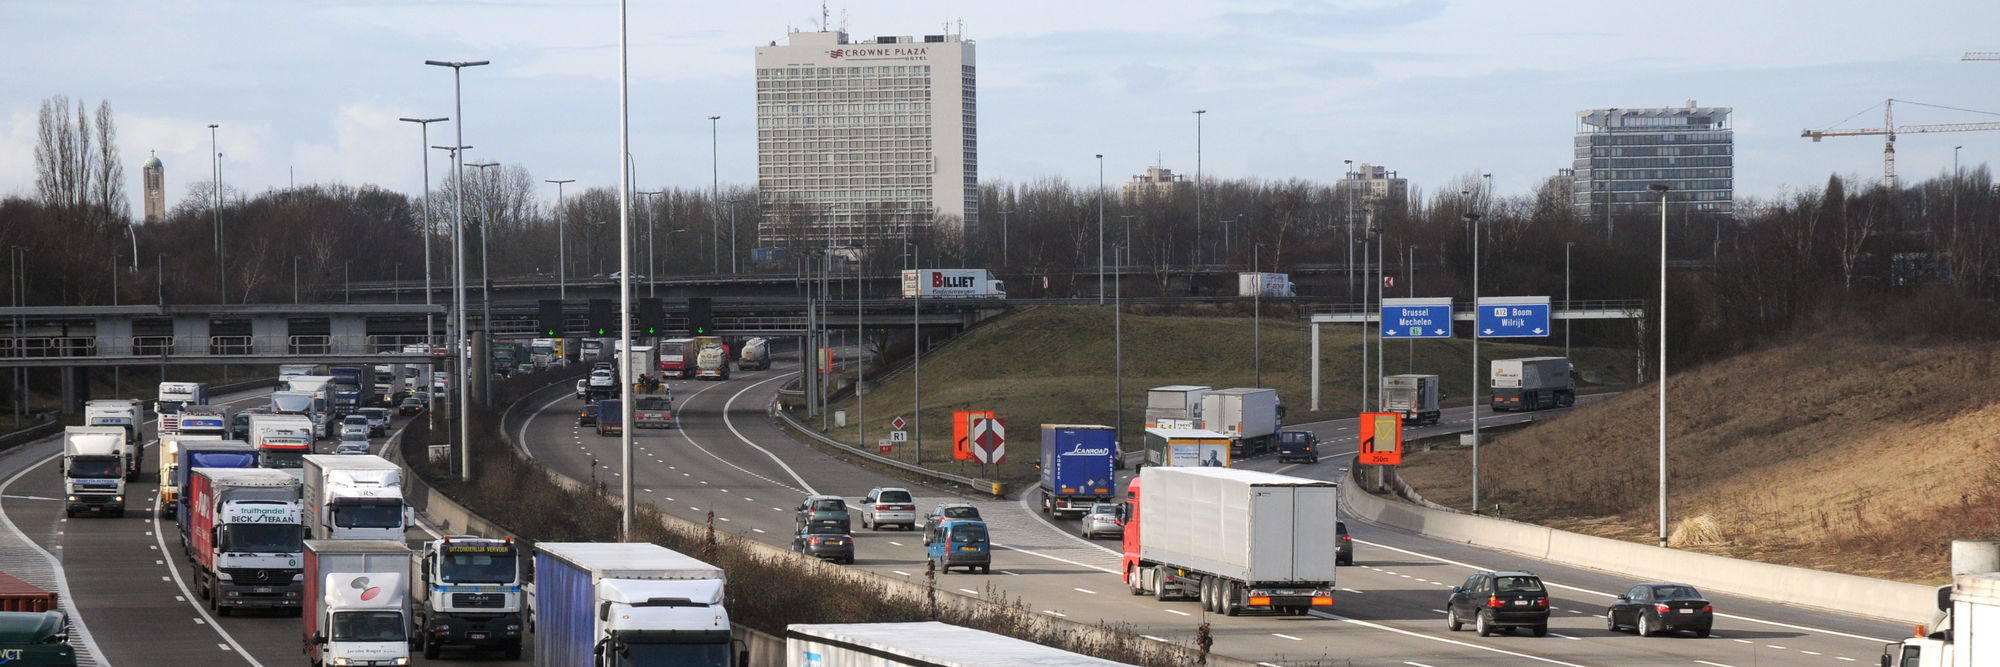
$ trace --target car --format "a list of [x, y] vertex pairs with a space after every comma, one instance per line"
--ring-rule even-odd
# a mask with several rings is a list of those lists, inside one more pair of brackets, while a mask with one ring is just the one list
[[901, 526], [906, 530], [915, 530], [917, 526], [915, 499], [907, 489], [892, 487], [878, 487], [871, 490], [861, 501], [862, 527], [881, 531], [885, 526], [896, 525]]
[[1307, 431], [1288, 430], [1279, 432], [1277, 446], [1277, 459], [1279, 463], [1299, 462], [1316, 465], [1320, 457], [1317, 451], [1318, 439], [1316, 435]]
[[425, 402], [416, 395], [412, 395], [403, 399], [398, 407], [398, 413], [402, 415], [411, 415], [419, 413], [425, 409]]
[[1452, 589], [1446, 605], [1447, 627], [1456, 632], [1469, 621], [1481, 636], [1489, 636], [1498, 629], [1528, 628], [1538, 637], [1547, 636], [1550, 602], [1547, 590], [1538, 576], [1528, 572], [1516, 571], [1484, 571], [1472, 575], [1461, 585]]
[[854, 551], [854, 540], [838, 523], [830, 521], [816, 521], [797, 526], [791, 550], [811, 556], [843, 564], [852, 564], [855, 558]]
[[938, 524], [945, 520], [958, 519], [966, 519], [979, 520], [981, 516], [977, 507], [965, 502], [941, 502], [926, 515], [924, 522], [924, 536], [926, 545], [934, 538]]
[[1613, 632], [1628, 627], [1644, 638], [1665, 632], [1689, 631], [1702, 638], [1710, 636], [1713, 623], [1714, 610], [1712, 604], [1694, 587], [1686, 584], [1662, 582], [1636, 585], [1609, 604], [1605, 615], [1607, 629]]
[[343, 439], [337, 445], [331, 453], [337, 455], [364, 455], [372, 453], [369, 441], [365, 440], [359, 440]]
[[389, 410], [385, 408], [371, 407], [359, 409], [357, 413], [366, 417], [370, 426], [370, 437], [381, 437], [386, 435], [391, 416]]
[[575, 384], [575, 395], [578, 400], [587, 400], [588, 392], [588, 379], [578, 379]]
[[1117, 515], [1119, 506], [1115, 503], [1093, 503], [1080, 520], [1080, 535], [1086, 539], [1096, 539], [1100, 537], [1123, 537], [1123, 526], [1119, 521]]
[[[612, 272], [607, 275], [599, 273], [597, 277], [603, 277], [615, 280], [623, 277], [625, 273], [621, 272]], [[647, 277], [641, 274], [634, 273], [631, 278], [635, 280], [641, 280]]]
[[961, 567], [967, 572], [989, 573], [991, 563], [991, 547], [988, 527], [982, 521], [974, 519], [946, 519], [937, 526], [935, 535], [926, 545], [927, 558], [939, 574], [948, 574], [953, 567]]
[[594, 388], [615, 388], [617, 385], [617, 378], [615, 373], [610, 369], [598, 369], [592, 371], [588, 379], [588, 386]]
[[843, 533], [851, 532], [851, 521], [844, 499], [838, 496], [826, 495], [813, 495], [808, 497], [796, 508], [795, 525], [802, 527], [811, 523], [830, 522], [838, 525]]
[[579, 410], [576, 425], [580, 427], [594, 427], [596, 424], [599, 405], [593, 404], [587, 404]]
[[1336, 565], [1346, 565], [1350, 566], [1354, 564], [1352, 539], [1348, 532], [1344, 521], [1336, 521]]
[[372, 437], [372, 431], [368, 417], [360, 414], [351, 414], [341, 420], [339, 430], [339, 434], [342, 440], [350, 439], [350, 434], [358, 434], [361, 440]]

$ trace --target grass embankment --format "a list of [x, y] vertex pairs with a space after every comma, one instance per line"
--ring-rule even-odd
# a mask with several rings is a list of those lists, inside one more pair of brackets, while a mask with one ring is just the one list
[[[1034, 480], [1041, 423], [1115, 424], [1114, 325], [1109, 307], [1076, 306], [1024, 308], [973, 330], [924, 357], [922, 364], [924, 465], [935, 469], [1017, 483]], [[1219, 388], [1256, 386], [1257, 376], [1252, 351], [1252, 318], [1247, 308], [1206, 307], [1128, 308], [1123, 323], [1125, 449], [1140, 448], [1147, 388], [1185, 383]], [[1288, 410], [1286, 424], [1352, 417], [1358, 412], [1362, 333], [1357, 325], [1325, 325], [1322, 331], [1321, 411], [1310, 411], [1310, 325], [1289, 309], [1269, 308], [1262, 320], [1263, 386], [1275, 388]], [[1461, 338], [1437, 341], [1388, 341], [1385, 374], [1417, 372], [1439, 375], [1449, 402], [1462, 403], [1471, 383], [1470, 342]], [[984, 475], [976, 463], [951, 461], [952, 411], [992, 410], [1008, 424], [1010, 446], [1006, 463]], [[908, 372], [896, 374], [864, 397], [867, 416], [865, 446], [888, 437], [890, 417], [912, 418], [914, 377]], [[1614, 386], [1630, 383], [1634, 368], [1632, 351], [1579, 347], [1573, 349], [1577, 367]], [[1563, 354], [1559, 338], [1555, 346], [1484, 341], [1479, 349], [1482, 360]], [[830, 410], [847, 410], [850, 426], [832, 429], [828, 435], [855, 444], [854, 398], [833, 402]], [[911, 461], [915, 447], [899, 444], [895, 455]]]
[[[2000, 535], [2000, 382], [2000, 349], [1986, 342], [1898, 343], [1849, 334], [1818, 334], [1674, 375], [1668, 387], [1669, 504], [1675, 544], [1682, 548], [1746, 559], [1924, 583], [1942, 583], [1948, 572], [1950, 539]], [[1491, 439], [1482, 450], [1482, 503], [1500, 503], [1505, 517], [1639, 543], [1657, 540], [1657, 385], [1636, 389], [1603, 404]], [[1415, 455], [1403, 468], [1401, 477], [1434, 502], [1465, 508], [1470, 464], [1463, 450], [1442, 449]]]

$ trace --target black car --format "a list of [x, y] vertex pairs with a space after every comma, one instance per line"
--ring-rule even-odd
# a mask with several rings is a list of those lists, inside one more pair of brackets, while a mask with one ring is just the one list
[[1336, 521], [1336, 565], [1353, 565], [1353, 546], [1351, 537], [1344, 522]]
[[1536, 637], [1547, 636], [1550, 601], [1547, 591], [1539, 577], [1531, 573], [1514, 571], [1489, 572], [1473, 574], [1461, 586], [1453, 588], [1447, 604], [1447, 627], [1456, 632], [1466, 623], [1472, 623], [1480, 636], [1490, 636], [1496, 629], [1529, 628]]
[[855, 558], [854, 551], [854, 540], [837, 521], [814, 521], [797, 527], [792, 546], [792, 550], [811, 556], [842, 564], [852, 564]]
[[823, 522], [831, 522], [839, 527], [840, 532], [847, 533], [851, 531], [851, 520], [844, 500], [841, 496], [821, 495], [813, 495], [806, 498], [795, 510], [795, 528]]
[[1606, 614], [1607, 629], [1614, 632], [1629, 626], [1641, 637], [1672, 631], [1691, 631], [1698, 637], [1709, 637], [1713, 622], [1713, 606], [1695, 587], [1676, 583], [1650, 583], [1635, 586], [1609, 604]]
[[1319, 456], [1317, 451], [1318, 439], [1316, 434], [1305, 431], [1281, 431], [1278, 435], [1277, 449], [1279, 463], [1301, 462], [1310, 464], [1317, 463]]
[[598, 406], [595, 403], [586, 405], [578, 411], [577, 426], [581, 427], [590, 426], [594, 427], [597, 422]]
[[926, 516], [923, 523], [924, 544], [928, 545], [934, 538], [937, 526], [944, 520], [953, 519], [963, 519], [980, 520], [981, 516], [977, 507], [968, 503], [958, 502], [943, 502], [934, 507]]

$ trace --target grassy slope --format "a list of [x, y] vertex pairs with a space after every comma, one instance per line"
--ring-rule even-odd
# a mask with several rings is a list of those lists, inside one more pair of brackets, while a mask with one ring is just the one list
[[[1041, 307], [1021, 310], [976, 329], [924, 358], [923, 367], [925, 463], [949, 471], [979, 474], [977, 466], [949, 462], [952, 410], [991, 409], [1009, 425], [1010, 453], [1001, 478], [1018, 481], [1034, 478], [1032, 463], [1039, 449], [1040, 423], [1111, 424], [1114, 420], [1113, 324], [1109, 307]], [[1252, 319], [1246, 314], [1203, 310], [1194, 313], [1138, 315], [1128, 312], [1124, 319], [1124, 390], [1128, 448], [1137, 447], [1147, 387], [1193, 383], [1221, 388], [1255, 385], [1255, 369], [1250, 348]], [[1322, 412], [1309, 411], [1309, 325], [1292, 315], [1274, 315], [1272, 310], [1262, 320], [1263, 373], [1266, 386], [1275, 387], [1288, 408], [1288, 424], [1354, 416], [1359, 407], [1359, 335], [1355, 325], [1327, 326], [1322, 330]], [[1420, 341], [1415, 345], [1417, 370], [1441, 375], [1450, 403], [1462, 402], [1470, 384], [1469, 341]], [[912, 415], [912, 376], [904, 372], [866, 396], [868, 444], [887, 436], [887, 418]], [[1629, 382], [1632, 372], [1631, 352], [1577, 347], [1580, 367], [1602, 371], [1611, 382]], [[1480, 356], [1491, 359], [1562, 353], [1559, 347], [1483, 342]], [[1389, 342], [1387, 374], [1409, 371], [1408, 342]], [[847, 429], [833, 429], [835, 437], [855, 442], [852, 421]], [[852, 399], [831, 406], [855, 416]], [[897, 453], [908, 460], [912, 447], [900, 447]]]
[[[1672, 377], [1669, 390], [1670, 516], [1678, 533], [1692, 517], [1719, 536], [1720, 544], [1685, 546], [1713, 553], [1907, 581], [1942, 582], [1947, 572], [1950, 538], [2000, 535], [2000, 394], [1998, 349], [1989, 344], [1889, 344], [1836, 336], [1822, 336], [1733, 358]], [[1496, 438], [1482, 452], [1484, 502], [1499, 502], [1509, 517], [1612, 537], [1651, 542], [1657, 533], [1657, 478], [1656, 391], [1646, 386], [1597, 407]], [[1421, 454], [1402, 476], [1434, 501], [1464, 507], [1469, 466], [1462, 452], [1445, 450]]]

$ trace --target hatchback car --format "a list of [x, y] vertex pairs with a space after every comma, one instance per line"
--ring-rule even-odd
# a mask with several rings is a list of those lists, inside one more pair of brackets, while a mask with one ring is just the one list
[[934, 539], [938, 525], [943, 521], [955, 519], [965, 519], [978, 520], [982, 518], [976, 506], [962, 502], [941, 502], [926, 515], [923, 528], [925, 545]]
[[880, 530], [887, 525], [900, 525], [906, 530], [915, 530], [917, 525], [915, 501], [910, 492], [904, 488], [886, 487], [879, 487], [871, 490], [861, 501], [861, 510], [864, 528]]
[[398, 407], [398, 413], [402, 415], [413, 415], [422, 412], [425, 407], [424, 401], [416, 395], [403, 398]]
[[1344, 522], [1336, 521], [1336, 565], [1353, 565], [1353, 546], [1351, 537]]
[[798, 507], [795, 516], [795, 525], [801, 527], [815, 523], [831, 522], [839, 526], [842, 533], [851, 532], [851, 521], [844, 499], [838, 496], [822, 495], [808, 496]]
[[362, 408], [356, 413], [367, 418], [370, 428], [370, 437], [381, 437], [386, 435], [391, 416], [389, 410], [385, 408]]
[[1609, 604], [1605, 616], [1608, 630], [1615, 631], [1629, 627], [1642, 637], [1673, 631], [1691, 631], [1698, 637], [1709, 637], [1713, 622], [1713, 606], [1695, 587], [1676, 583], [1649, 583], [1635, 586]]
[[1100, 537], [1123, 537], [1123, 525], [1118, 522], [1117, 512], [1118, 504], [1112, 503], [1093, 503], [1081, 520], [1080, 535], [1086, 539], [1096, 539]]
[[588, 394], [588, 379], [578, 379], [575, 383], [575, 395], [578, 400], [587, 400]]
[[1531, 573], [1515, 571], [1489, 572], [1475, 573], [1461, 585], [1452, 589], [1446, 608], [1448, 629], [1458, 632], [1465, 623], [1472, 623], [1480, 636], [1490, 636], [1496, 629], [1529, 628], [1538, 637], [1547, 635], [1550, 603], [1547, 591], [1539, 577]]
[[595, 404], [587, 404], [579, 410], [576, 424], [579, 427], [593, 427], [596, 425], [599, 406]]
[[366, 440], [353, 440], [343, 439], [337, 445], [331, 453], [338, 455], [365, 455], [371, 453], [371, 444]]
[[798, 526], [792, 544], [791, 550], [840, 564], [852, 564], [854, 560], [854, 540], [837, 522], [827, 521], [817, 521]]

